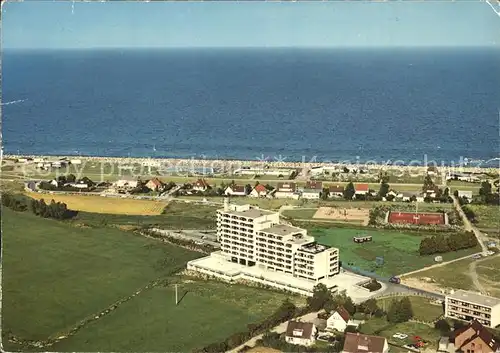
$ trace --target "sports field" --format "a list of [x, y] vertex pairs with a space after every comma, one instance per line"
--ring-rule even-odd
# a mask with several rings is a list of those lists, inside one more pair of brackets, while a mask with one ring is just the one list
[[66, 203], [69, 209], [96, 213], [113, 214], [138, 215], [158, 215], [162, 213], [167, 204], [166, 202], [122, 198], [100, 197], [102, 196], [55, 194], [26, 193], [29, 196], [36, 199], [43, 199], [48, 203], [52, 198], [57, 202], [61, 202]]
[[231, 285], [218, 282], [204, 282], [179, 283], [179, 297], [183, 297], [179, 305], [175, 306], [175, 292], [173, 286], [155, 288], [127, 303], [94, 324], [90, 324], [73, 336], [55, 345], [51, 350], [58, 351], [150, 351], [189, 352], [196, 348], [200, 348], [211, 343], [221, 341], [232, 334], [246, 329], [247, 324], [261, 320], [272, 312], [273, 308], [278, 307], [287, 295], [239, 285]]
[[110, 228], [102, 229], [78, 228], [54, 220], [44, 219], [28, 213], [18, 213], [3, 207], [2, 211], [3, 231], [2, 237], [3, 245], [2, 330], [5, 348], [9, 347], [4, 335], [11, 333], [23, 339], [45, 339], [76, 324], [80, 320], [105, 308], [118, 300], [131, 294], [151, 281], [160, 277], [171, 275], [175, 271], [184, 268], [186, 262], [200, 256], [199, 254], [180, 248]]
[[[345, 265], [350, 264], [365, 271], [369, 271], [374, 272], [382, 276], [389, 276], [402, 274], [428, 266], [435, 264], [434, 259], [435, 255], [424, 256], [420, 256], [418, 252], [419, 246], [423, 235], [386, 230], [363, 230], [347, 228], [311, 228], [310, 234], [314, 236], [319, 243], [336, 247], [340, 249], [340, 259]], [[474, 248], [441, 254], [444, 261], [446, 261], [468, 255], [478, 251]], [[374, 241], [365, 243], [353, 243], [353, 236], [368, 235], [372, 237]], [[383, 257], [384, 264], [380, 266], [376, 265], [376, 257]]]

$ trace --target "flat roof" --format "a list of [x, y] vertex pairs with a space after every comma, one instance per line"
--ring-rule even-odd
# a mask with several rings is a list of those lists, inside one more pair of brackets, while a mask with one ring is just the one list
[[275, 234], [284, 236], [289, 235], [296, 233], [300, 233], [304, 231], [303, 229], [283, 224], [276, 224], [278, 225], [274, 225], [271, 227], [262, 229], [261, 232], [263, 232]]
[[263, 216], [270, 215], [275, 213], [277, 212], [272, 212], [270, 211], [253, 208], [249, 208], [251, 209], [240, 211], [236, 211], [230, 210], [226, 211], [222, 209], [220, 211], [226, 214], [234, 215], [243, 217], [252, 218], [257, 218]]
[[448, 297], [449, 298], [457, 300], [469, 302], [475, 304], [492, 307], [500, 304], [500, 298], [497, 298], [483, 295], [478, 293], [462, 290], [456, 290], [453, 294], [449, 294]]

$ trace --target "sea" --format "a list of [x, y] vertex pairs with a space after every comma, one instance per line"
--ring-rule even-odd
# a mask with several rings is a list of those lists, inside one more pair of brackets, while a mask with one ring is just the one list
[[496, 47], [470, 47], [466, 48], [232, 48], [29, 50], [4, 50], [2, 61], [2, 124], [4, 154], [219, 159], [336, 162], [382, 162], [394, 161], [416, 164], [432, 161], [445, 164], [456, 163], [464, 159], [471, 161], [490, 161], [500, 157], [499, 136], [500, 112], [500, 49]]

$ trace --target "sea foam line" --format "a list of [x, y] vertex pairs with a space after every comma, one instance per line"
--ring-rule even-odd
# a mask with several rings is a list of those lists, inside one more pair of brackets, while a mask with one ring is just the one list
[[17, 100], [4, 103], [1, 103], [2, 107], [4, 105], [8, 105], [20, 103], [26, 101], [26, 99], [20, 99], [22, 100]]

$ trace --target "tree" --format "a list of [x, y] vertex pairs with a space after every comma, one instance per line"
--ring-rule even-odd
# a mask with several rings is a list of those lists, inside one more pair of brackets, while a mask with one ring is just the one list
[[311, 310], [316, 311], [323, 309], [326, 303], [333, 300], [331, 291], [323, 284], [321, 283], [316, 285], [313, 289], [313, 296], [307, 298], [307, 303]]
[[385, 197], [389, 191], [390, 186], [389, 185], [389, 184], [384, 181], [380, 184], [380, 188], [378, 194], [379, 195], [382, 197]]
[[424, 179], [423, 188], [422, 186], [422, 191], [433, 190], [435, 187], [434, 181], [432, 179], [430, 175], [426, 175]]
[[248, 195], [250, 194], [253, 188], [252, 187], [250, 184], [247, 184], [245, 187], [245, 194]]
[[329, 196], [330, 192], [329, 193], [329, 188], [326, 187], [322, 189], [321, 195], [321, 199], [323, 200], [327, 200]]
[[492, 192], [492, 188], [491, 184], [487, 181], [483, 181], [479, 190], [479, 195], [485, 197], [491, 194]]
[[394, 299], [391, 304], [390, 308], [387, 314], [387, 320], [392, 323], [399, 323], [406, 322], [413, 317], [413, 311], [410, 299], [407, 297], [405, 297], [400, 300]]
[[379, 308], [376, 299], [372, 298], [369, 299], [363, 303], [364, 311], [364, 313], [369, 315], [372, 316]]
[[344, 193], [344, 198], [351, 201], [355, 194], [355, 188], [353, 183], [351, 182], [349, 182], [349, 183], [344, 190], [343, 195]]
[[76, 180], [76, 178], [74, 174], [68, 174], [66, 177], [66, 181], [69, 183], [74, 183]]
[[443, 319], [439, 319], [435, 324], [435, 328], [440, 331], [443, 336], [449, 333], [451, 329], [451, 327], [447, 320]]
[[401, 321], [402, 319], [404, 323], [405, 322], [411, 319], [414, 315], [412, 305], [409, 297], [405, 297], [401, 299], [400, 309], [401, 311], [400, 316], [401, 314]]

